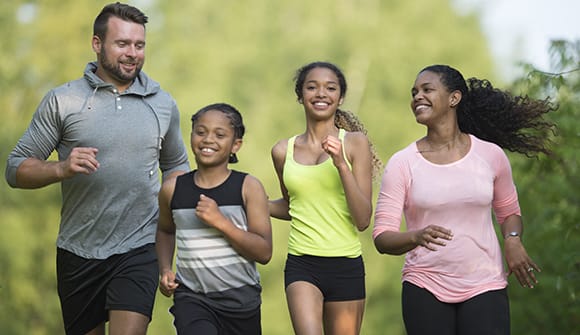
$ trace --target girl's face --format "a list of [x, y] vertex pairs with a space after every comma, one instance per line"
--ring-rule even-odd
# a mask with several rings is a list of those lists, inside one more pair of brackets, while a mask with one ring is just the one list
[[209, 110], [198, 117], [193, 126], [191, 137], [191, 145], [198, 167], [208, 167], [222, 165], [222, 164], [227, 166], [230, 154], [237, 152], [241, 146], [243, 140], [235, 138], [235, 133], [230, 120], [224, 113], [218, 110]]
[[426, 125], [432, 125], [436, 123], [443, 122], [452, 110], [450, 107], [454, 105], [457, 98], [457, 92], [453, 93], [448, 90], [443, 84], [440, 79], [440, 75], [436, 73], [428, 71], [424, 71], [418, 75], [412, 89], [412, 93], [411, 108], [415, 116], [418, 123]]
[[317, 118], [324, 119], [333, 116], [337, 108], [342, 102], [341, 92], [338, 79], [335, 73], [331, 70], [326, 68], [321, 67], [312, 69], [306, 76], [302, 90], [302, 103], [307, 113]]

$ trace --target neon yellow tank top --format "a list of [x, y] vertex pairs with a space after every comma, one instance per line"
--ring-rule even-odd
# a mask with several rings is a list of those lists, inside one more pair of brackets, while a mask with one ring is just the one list
[[[353, 223], [347, 204], [343, 187], [337, 170], [330, 157], [322, 163], [315, 165], [304, 165], [297, 163], [294, 159], [294, 143], [297, 136], [293, 136], [288, 140], [288, 144], [283, 173], [283, 180], [289, 195], [289, 211], [291, 218], [291, 227], [289, 235], [288, 252], [293, 255], [311, 255], [325, 257], [357, 257], [361, 255], [361, 246], [357, 230]], [[344, 144], [345, 129], [339, 129], [339, 138]], [[352, 168], [346, 157], [343, 143], [343, 154], [350, 168]]]

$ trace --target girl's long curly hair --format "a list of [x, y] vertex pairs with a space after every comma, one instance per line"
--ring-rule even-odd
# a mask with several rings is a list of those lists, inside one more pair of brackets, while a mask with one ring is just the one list
[[[334, 72], [337, 77], [340, 90], [340, 96], [342, 99], [346, 95], [347, 87], [347, 83], [343, 72], [335, 65], [331, 63], [318, 61], [310, 63], [297, 70], [294, 80], [295, 82], [295, 91], [297, 98], [299, 101], [303, 98], [302, 91], [306, 77], [310, 71], [316, 68], [325, 68]], [[334, 122], [336, 127], [344, 129], [349, 132], [360, 132], [364, 134], [368, 137], [367, 131], [360, 119], [353, 112], [337, 109], [335, 113], [335, 117]], [[373, 168], [372, 175], [374, 179], [382, 173], [382, 162], [378, 156], [375, 148], [372, 142], [369, 139], [369, 143], [372, 156], [372, 164]]]
[[549, 144], [551, 144], [550, 135], [554, 133], [555, 124], [543, 118], [546, 114], [559, 108], [547, 98], [543, 100], [533, 99], [527, 96], [512, 95], [511, 93], [495, 88], [489, 81], [470, 77], [467, 82], [459, 71], [447, 65], [433, 65], [425, 68], [419, 72], [429, 71], [439, 74], [441, 82], [451, 92], [458, 90], [462, 93], [462, 98], [457, 107], [457, 116], [459, 128], [463, 132], [472, 134], [481, 139], [494, 143], [507, 150], [524, 154], [528, 156], [536, 156], [540, 153], [550, 154]]

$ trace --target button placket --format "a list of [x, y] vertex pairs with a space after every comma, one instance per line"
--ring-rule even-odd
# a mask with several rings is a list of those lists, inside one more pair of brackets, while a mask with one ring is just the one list
[[117, 89], [113, 89], [113, 93], [117, 96], [115, 97], [116, 103], [116, 109], [118, 110], [122, 110], [121, 99], [121, 98]]

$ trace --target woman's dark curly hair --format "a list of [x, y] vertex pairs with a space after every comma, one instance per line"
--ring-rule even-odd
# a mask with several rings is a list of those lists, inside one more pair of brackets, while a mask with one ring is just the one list
[[[333, 71], [337, 77], [340, 90], [340, 96], [342, 99], [346, 95], [347, 87], [347, 83], [344, 75], [341, 69], [332, 63], [327, 62], [317, 61], [308, 64], [298, 69], [294, 78], [295, 84], [294, 90], [298, 101], [303, 100], [303, 95], [302, 90], [307, 76], [310, 71], [316, 68], [325, 68]], [[350, 111], [348, 111], [337, 109], [335, 113], [335, 118], [334, 122], [336, 127], [344, 129], [349, 132], [360, 132], [368, 136], [366, 128], [355, 114]], [[382, 168], [382, 162], [377, 154], [373, 144], [369, 141], [372, 157], [373, 177], [380, 175]]]
[[466, 81], [459, 71], [447, 65], [430, 65], [419, 72], [427, 71], [439, 74], [441, 82], [451, 92], [458, 90], [462, 93], [462, 98], [457, 107], [457, 117], [460, 131], [472, 134], [481, 139], [494, 143], [507, 150], [524, 154], [528, 156], [535, 156], [539, 153], [550, 154], [548, 146], [551, 142], [549, 138], [556, 125], [544, 119], [544, 115], [557, 109], [557, 106], [550, 102], [548, 98], [541, 100], [532, 99], [527, 96], [515, 96], [508, 92], [494, 88], [488, 80], [482, 80], [475, 78], [470, 78]]

